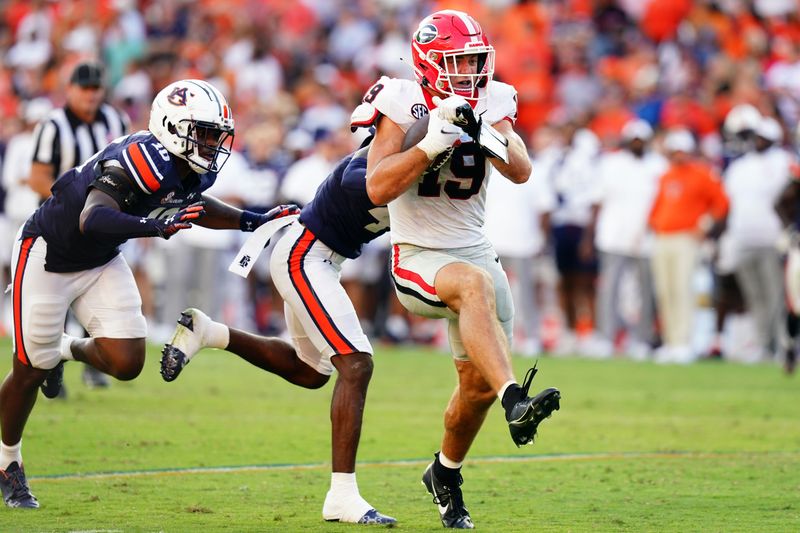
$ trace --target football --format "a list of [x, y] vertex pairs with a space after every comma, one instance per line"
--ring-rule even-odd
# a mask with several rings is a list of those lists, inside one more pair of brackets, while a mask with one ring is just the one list
[[404, 138], [402, 146], [402, 151], [404, 151], [419, 143], [425, 136], [427, 132], [430, 115], [427, 114], [416, 121], [407, 131]]
[[[425, 115], [414, 123], [407, 131], [404, 138], [402, 146], [402, 152], [414, 146], [424, 138], [427, 132], [430, 115]], [[441, 153], [431, 162], [426, 171], [435, 171], [441, 168], [449, 159], [453, 152], [452, 148]]]

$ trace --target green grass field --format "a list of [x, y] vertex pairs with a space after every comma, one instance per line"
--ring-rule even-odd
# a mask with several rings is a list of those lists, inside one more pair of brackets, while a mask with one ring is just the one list
[[[561, 410], [541, 425], [537, 444], [519, 449], [512, 444], [499, 407], [494, 408], [463, 470], [465, 500], [478, 528], [485, 531], [782, 532], [800, 531], [800, 380], [783, 375], [778, 367], [705, 363], [682, 367], [615, 361], [543, 358], [533, 389], [557, 385], [563, 394]], [[314, 392], [296, 388], [221, 351], [202, 352], [175, 383], [165, 384], [158, 374], [158, 350], [152, 347], [143, 375], [134, 382], [114, 383], [110, 389], [89, 391], [79, 381], [79, 365], [68, 364], [66, 374], [70, 395], [68, 401], [39, 400], [27, 428], [23, 449], [28, 477], [43, 507], [35, 511], [0, 509], [0, 532], [19, 531], [349, 531], [359, 526], [323, 522], [321, 508], [329, 482], [329, 402], [332, 384]], [[442, 412], [456, 380], [450, 357], [429, 351], [378, 348], [360, 449], [358, 478], [362, 494], [381, 511], [399, 518], [398, 530], [442, 531], [436, 508], [420, 483], [420, 474], [441, 440]], [[519, 378], [531, 361], [514, 359]], [[5, 374], [12, 358], [7, 354], [0, 366]], [[1, 341], [3, 353], [10, 354], [9, 341]]]

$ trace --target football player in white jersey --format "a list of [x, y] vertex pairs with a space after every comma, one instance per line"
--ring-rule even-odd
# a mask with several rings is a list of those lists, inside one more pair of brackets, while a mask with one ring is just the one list
[[[445, 413], [445, 432], [439, 454], [423, 474], [423, 482], [438, 506], [444, 527], [473, 529], [473, 523], [462, 499], [460, 467], [496, 396], [501, 399], [513, 440], [518, 446], [532, 442], [539, 423], [559, 407], [560, 392], [552, 387], [531, 398], [527, 392], [536, 369], [531, 369], [520, 387], [514, 376], [509, 357], [509, 344], [514, 310], [507, 279], [483, 230], [486, 182], [492, 165], [511, 182], [524, 183], [532, 172], [524, 141], [512, 130], [516, 115], [516, 92], [511, 85], [493, 81], [494, 50], [478, 23], [466, 13], [446, 9], [422, 19], [412, 39], [412, 58], [416, 81], [382, 77], [365, 95], [363, 103], [353, 112], [352, 126], [375, 126], [377, 131], [367, 161], [367, 191], [372, 203], [389, 206], [393, 252], [392, 273], [399, 299], [410, 311], [427, 317], [448, 318], [450, 343], [458, 375], [458, 384]], [[465, 105], [508, 140], [508, 161], [488, 156], [482, 147], [462, 129]], [[426, 134], [417, 144], [403, 151], [406, 133], [418, 119], [430, 114]]]

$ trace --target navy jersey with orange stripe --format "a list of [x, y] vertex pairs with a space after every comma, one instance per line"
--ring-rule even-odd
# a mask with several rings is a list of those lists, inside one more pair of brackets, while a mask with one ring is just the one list
[[145, 218], [166, 218], [180, 209], [200, 200], [201, 193], [213, 185], [217, 173], [192, 174], [184, 180], [178, 172], [175, 163], [176, 156], [169, 153], [149, 131], [141, 131], [134, 134], [118, 138], [83, 164], [64, 173], [51, 188], [52, 194], [28, 220], [23, 231], [23, 237], [42, 236], [47, 243], [46, 270], [53, 272], [72, 272], [89, 269], [105, 264], [119, 253], [119, 247], [126, 239], [99, 240], [82, 234], [79, 229], [79, 217], [93, 182], [101, 176], [104, 165], [112, 165], [122, 169], [130, 179], [133, 200], [121, 208], [128, 214]]
[[363, 245], [389, 230], [389, 218], [387, 206], [377, 206], [370, 201], [366, 189], [366, 168], [368, 147], [364, 147], [347, 156], [338, 163], [334, 170], [318, 188], [314, 198], [301, 211], [300, 220], [320, 241], [339, 254], [351, 259], [359, 256]]

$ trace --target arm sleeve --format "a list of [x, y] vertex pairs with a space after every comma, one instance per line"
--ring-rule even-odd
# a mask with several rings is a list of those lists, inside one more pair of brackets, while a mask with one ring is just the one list
[[127, 239], [141, 237], [152, 237], [161, 235], [158, 225], [158, 221], [154, 219], [139, 217], [127, 214], [107, 206], [98, 206], [93, 208], [84, 222], [83, 233], [88, 236], [100, 239], [108, 238], [119, 239]]
[[118, 167], [107, 164], [103, 166], [102, 174], [90, 183], [89, 187], [98, 189], [112, 197], [117, 203], [122, 211], [126, 211], [136, 204], [138, 200], [137, 192], [140, 191], [125, 171]]

